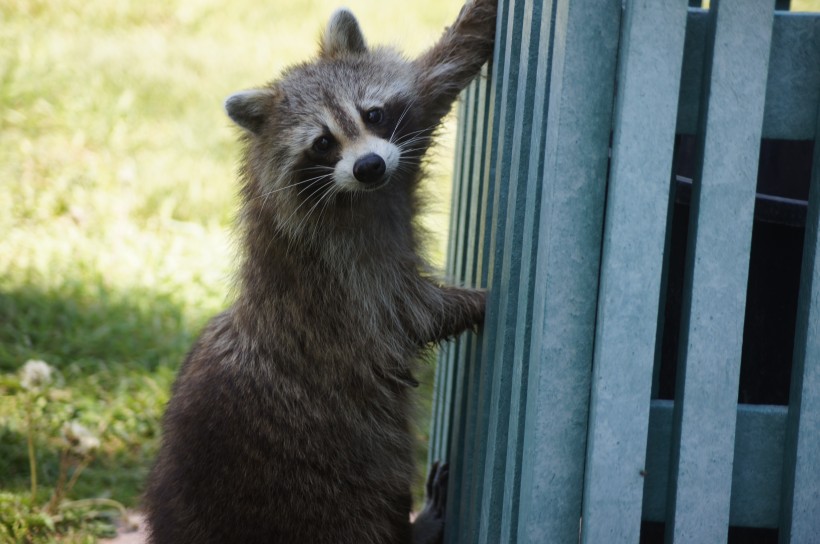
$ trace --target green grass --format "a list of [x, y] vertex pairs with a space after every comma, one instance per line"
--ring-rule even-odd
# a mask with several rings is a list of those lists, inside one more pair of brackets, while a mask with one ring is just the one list
[[[29, 359], [42, 359], [59, 369], [62, 381], [49, 406], [59, 417], [79, 419], [102, 434], [103, 445], [97, 459], [79, 479], [73, 498], [111, 497], [127, 505], [136, 505], [142, 482], [157, 446], [158, 424], [176, 370], [202, 325], [229, 302], [233, 255], [229, 229], [237, 208], [235, 171], [239, 156], [236, 134], [222, 111], [222, 99], [233, 91], [262, 84], [287, 65], [313, 55], [321, 28], [338, 1], [282, 2], [191, 0], [59, 0], [3, 0], [0, 4], [0, 480], [0, 490], [23, 494], [29, 486], [25, 436], [15, 372]], [[461, 0], [422, 0], [411, 6], [375, 0], [347, 0], [372, 43], [393, 43], [413, 54], [432, 42], [457, 13]], [[448, 208], [451, 129], [438, 149], [430, 190], [436, 205], [425, 221], [440, 237], [430, 254], [440, 261]], [[44, 431], [37, 441], [41, 481], [47, 488], [56, 476], [57, 454], [52, 438]], [[430, 396], [432, 373], [428, 367], [422, 395]], [[421, 422], [420, 438], [424, 439], [427, 423]]]

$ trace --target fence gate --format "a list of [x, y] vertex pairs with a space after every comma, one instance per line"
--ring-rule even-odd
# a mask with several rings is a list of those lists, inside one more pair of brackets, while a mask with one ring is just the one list
[[484, 333], [465, 337], [441, 350], [430, 453], [451, 463], [447, 540], [451, 543], [619, 543], [820, 542], [820, 145], [814, 145], [820, 125], [820, 15], [779, 11], [789, 3], [772, 0], [713, 0], [709, 11], [689, 6], [686, 0], [563, 0], [501, 0], [494, 61], [461, 99], [448, 273], [457, 282], [491, 289]]

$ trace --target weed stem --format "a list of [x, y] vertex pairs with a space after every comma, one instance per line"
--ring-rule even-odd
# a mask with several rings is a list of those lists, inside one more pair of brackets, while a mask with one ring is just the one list
[[31, 502], [33, 506], [36, 502], [37, 490], [37, 470], [35, 449], [34, 442], [33, 405], [34, 401], [29, 394], [26, 400], [26, 412], [27, 438], [28, 454], [30, 469], [31, 493]]

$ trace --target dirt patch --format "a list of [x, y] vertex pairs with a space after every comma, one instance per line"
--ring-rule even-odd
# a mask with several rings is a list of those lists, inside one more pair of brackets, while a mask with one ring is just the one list
[[143, 515], [137, 512], [129, 512], [124, 520], [119, 524], [117, 537], [110, 539], [104, 539], [99, 542], [102, 544], [147, 544], [147, 537], [145, 519]]

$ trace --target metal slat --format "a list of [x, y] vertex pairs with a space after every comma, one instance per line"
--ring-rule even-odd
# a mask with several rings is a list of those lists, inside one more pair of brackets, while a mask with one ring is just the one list
[[[732, 495], [728, 524], [736, 526], [777, 528], [779, 522], [780, 484], [782, 471], [787, 409], [782, 406], [739, 405], [737, 411], [736, 441], [735, 445], [736, 457], [732, 473]], [[669, 465], [672, 437], [673, 401], [655, 400], [651, 405], [642, 519], [661, 523], [666, 519], [669, 476], [667, 469]], [[812, 542], [811, 538], [793, 542]], [[722, 539], [713, 542], [725, 542], [725, 535]]]
[[[482, 354], [483, 336], [474, 342], [473, 379], [479, 382], [471, 384], [466, 419], [472, 430], [465, 438], [465, 457], [461, 459], [450, 458], [451, 470], [461, 472], [461, 488], [450, 487], [448, 493], [448, 504], [458, 503], [457, 520], [453, 522], [452, 512], [448, 511], [448, 521], [445, 527], [445, 542], [474, 542], [478, 531], [478, 518], [477, 511], [480, 498], [483, 472], [477, 468], [483, 458], [486, 430], [486, 411], [483, 406], [483, 389], [487, 381], [486, 360]], [[499, 0], [496, 36], [492, 65], [492, 75], [489, 79], [487, 93], [488, 110], [486, 122], [487, 146], [482, 177], [475, 182], [482, 184], [481, 197], [481, 211], [479, 219], [476, 262], [476, 276], [478, 285], [487, 286], [490, 280], [492, 263], [491, 250], [492, 227], [496, 222], [495, 195], [497, 190], [495, 173], [502, 135], [497, 119], [503, 95], [500, 91], [506, 64], [503, 52], [507, 34], [508, 7], [507, 0]], [[468, 466], [463, 460], [469, 457], [474, 461]]]
[[818, 129], [817, 120], [810, 114], [820, 106], [820, 16], [814, 14], [778, 12], [775, 16], [768, 81], [764, 114], [763, 137], [798, 140], [802, 139], [811, 140]]
[[537, 280], [535, 284], [530, 365], [527, 379], [526, 408], [521, 476], [518, 538], [520, 542], [571, 542], [577, 540], [580, 517], [589, 386], [596, 302], [609, 138], [621, 5], [620, 0], [557, 0], [554, 7], [555, 19], [546, 134], [544, 145], [545, 160], [536, 257]]
[[475, 187], [469, 203], [469, 216], [472, 218], [468, 235], [468, 246], [465, 281], [470, 285], [475, 287], [480, 286], [479, 269], [480, 250], [481, 242], [480, 238], [482, 207], [483, 196], [485, 187], [482, 181], [485, 177], [487, 149], [489, 136], [488, 132], [490, 117], [489, 87], [491, 83], [489, 79], [488, 65], [484, 65], [476, 83], [476, 92], [477, 112], [475, 124], [475, 132], [478, 138], [476, 145], [476, 150], [473, 154], [473, 175], [471, 181]]
[[[469, 509], [470, 490], [474, 481], [472, 473], [475, 460], [476, 404], [479, 378], [481, 374], [480, 336], [472, 335], [465, 339], [468, 343], [469, 356], [464, 362], [466, 374], [465, 379], [464, 411], [463, 424], [459, 454], [451, 459], [458, 459], [458, 465], [451, 470], [451, 479], [455, 475], [452, 489], [458, 489], [458, 499], [448, 503], [448, 510], [452, 506], [452, 511], [448, 511], [448, 529], [455, 535], [461, 534], [462, 528], [466, 525]], [[481, 154], [475, 154], [475, 175], [473, 181], [478, 188], [473, 194], [470, 213], [475, 220], [470, 235], [471, 261], [468, 265], [470, 285], [477, 286], [485, 285], [480, 273], [483, 243], [481, 233], [487, 212], [483, 205], [488, 187], [486, 169], [486, 162], [490, 141], [493, 113], [490, 93], [493, 84], [484, 68], [479, 85], [479, 105], [481, 113], [481, 128], [476, 130], [482, 135]]]
[[[456, 238], [453, 251], [451, 281], [457, 284], [461, 282], [464, 274], [465, 249], [464, 242], [466, 227], [468, 220], [466, 203], [472, 190], [470, 179], [470, 167], [472, 163], [473, 143], [474, 135], [472, 129], [475, 107], [473, 97], [474, 89], [471, 84], [463, 93], [464, 108], [461, 110], [463, 135], [460, 157], [458, 194], [453, 196], [457, 204], [456, 213], [452, 218]], [[440, 419], [439, 459], [446, 459], [450, 458], [452, 420], [458, 394], [458, 385], [457, 381], [458, 363], [464, 349], [464, 338], [460, 337], [448, 346], [446, 362], [443, 375], [444, 388], [446, 395], [442, 404]]]
[[516, 181], [511, 179], [513, 155], [512, 151], [516, 129], [515, 116], [519, 71], [522, 66], [519, 58], [521, 47], [520, 38], [522, 30], [525, 0], [512, 0], [508, 5], [507, 39], [504, 43], [505, 70], [501, 77], [501, 95], [500, 108], [496, 120], [499, 124], [498, 156], [496, 162], [494, 204], [495, 215], [490, 245], [490, 266], [488, 279], [491, 296], [488, 303], [484, 328], [487, 333], [483, 336], [482, 355], [484, 362], [484, 399], [479, 408], [487, 414], [481, 420], [486, 426], [483, 433], [485, 440], [474, 469], [480, 478], [480, 495], [476, 497], [479, 514], [477, 521], [477, 543], [495, 543], [500, 513], [492, 508], [495, 487], [498, 483], [493, 471], [496, 467], [495, 458], [499, 431], [506, 439], [506, 429], [498, 424], [498, 413], [505, 408], [499, 403], [498, 390], [504, 386], [498, 377], [508, 362], [498, 357], [496, 350], [499, 341], [503, 342], [503, 329], [505, 322], [503, 307], [509, 287], [504, 281], [502, 269], [507, 226], [512, 219], [508, 205], [511, 187]]
[[[765, 138], [801, 140], [810, 140], [814, 138], [817, 120], [809, 112], [816, 112], [820, 99], [820, 18], [815, 14], [779, 12], [775, 15], [762, 135]], [[701, 10], [691, 10], [687, 27], [686, 52], [684, 61], [678, 125], [678, 133], [695, 134], [697, 130], [700, 95], [702, 84], [708, 12]]]
[[[462, 202], [466, 219], [465, 230], [462, 234], [465, 243], [463, 273], [458, 279], [459, 284], [473, 285], [475, 272], [475, 236], [478, 226], [478, 216], [475, 212], [481, 195], [481, 184], [475, 181], [481, 177], [486, 140], [484, 129], [487, 111], [484, 88], [487, 80], [478, 79], [471, 84], [474, 90], [471, 99], [474, 106], [472, 134], [473, 140], [469, 159], [470, 169], [466, 179], [471, 187], [469, 198]], [[470, 465], [465, 460], [465, 427], [468, 414], [467, 401], [470, 389], [470, 376], [474, 368], [472, 363], [475, 344], [473, 335], [465, 335], [458, 339], [459, 351], [455, 360], [455, 378], [452, 420], [449, 439], [450, 445], [449, 458], [460, 460], [461, 465]], [[461, 487], [462, 472], [457, 470], [451, 470], [448, 485], [457, 490]], [[452, 515], [453, 523], [457, 525], [459, 502], [453, 501], [452, 506], [453, 510]]]
[[793, 543], [810, 542], [820, 534], [820, 492], [820, 464], [816, 461], [820, 447], [820, 351], [820, 108], [818, 108], [818, 133], [815, 139], [811, 185], [806, 229], [792, 373], [792, 379], [784, 464], [783, 495], [780, 531], [780, 543]]
[[517, 367], [519, 371], [524, 362], [514, 358], [514, 336], [517, 329], [527, 325], [516, 320], [523, 247], [521, 240], [526, 209], [533, 204], [526, 200], [531, 139], [535, 62], [537, 55], [537, 40], [531, 40], [533, 25], [539, 25], [540, 4], [536, 10], [532, 0], [519, 1], [515, 17], [520, 9], [521, 22], [515, 33], [519, 56], [511, 61], [518, 63], [517, 82], [509, 88], [511, 98], [514, 91], [514, 108], [511, 114], [514, 130], [512, 137], [506, 176], [509, 180], [506, 217], [503, 240], [520, 242], [500, 244], [500, 290], [497, 294], [499, 319], [494, 334], [496, 341], [492, 357], [495, 362], [491, 388], [489, 429], [484, 477], [485, 483], [481, 517], [480, 542], [494, 543], [501, 541], [501, 519], [504, 508], [505, 475], [512, 462], [506, 458], [513, 370]]
[[473, 179], [474, 155], [476, 151], [476, 141], [480, 138], [475, 129], [475, 122], [478, 106], [476, 98], [478, 91], [478, 86], [476, 82], [472, 82], [466, 89], [465, 98], [465, 117], [463, 127], [465, 134], [465, 142], [461, 176], [462, 180], [459, 201], [458, 220], [456, 248], [456, 263], [454, 281], [461, 285], [469, 274], [467, 268], [468, 254], [467, 235], [470, 229], [470, 224], [473, 219], [469, 214], [469, 204], [472, 194], [475, 190]]
[[[456, 284], [463, 284], [466, 275], [467, 247], [466, 240], [471, 220], [468, 203], [475, 188], [472, 182], [473, 157], [475, 152], [475, 142], [477, 137], [474, 128], [477, 106], [475, 98], [477, 91], [477, 84], [471, 83], [464, 94], [465, 103], [463, 128], [464, 132], [464, 145], [463, 149], [460, 191], [456, 233], [457, 239], [454, 264], [455, 273], [452, 279]], [[463, 362], [465, 358], [469, 339], [462, 335], [451, 346], [448, 361], [447, 383], [448, 401], [445, 405], [443, 416], [444, 426], [442, 439], [447, 445], [444, 458], [451, 458], [450, 450], [454, 444], [453, 435], [455, 422], [460, 419], [460, 403], [463, 392]]]
[[[450, 402], [450, 391], [446, 385], [446, 374], [452, 360], [452, 352], [454, 348], [454, 343], [449, 343], [441, 346], [438, 357], [435, 376], [430, 438], [428, 449], [428, 467], [436, 460], [445, 459], [443, 430], [444, 424], [443, 417], [445, 405]], [[450, 225], [445, 267], [446, 274], [451, 280], [455, 278], [456, 266], [457, 243], [456, 236], [460, 202], [461, 186], [464, 181], [461, 175], [464, 157], [465, 133], [463, 129], [466, 108], [465, 93], [462, 93], [457, 104], [458, 116], [458, 128], [456, 137], [453, 182], [451, 197]]]
[[535, 0], [532, 13], [532, 32], [537, 41], [531, 48], [529, 63], [536, 68], [529, 73], [535, 77], [527, 83], [533, 88], [532, 106], [526, 109], [526, 115], [531, 115], [532, 125], [524, 135], [529, 137], [529, 148], [526, 169], [526, 193], [522, 196], [526, 202], [521, 239], [520, 289], [518, 295], [516, 323], [513, 339], [511, 393], [508, 426], [508, 435], [501, 522], [501, 540], [505, 542], [516, 542], [518, 538], [519, 509], [526, 401], [526, 378], [529, 372], [533, 295], [536, 280], [535, 255], [538, 242], [538, 222], [542, 190], [541, 176], [544, 166], [543, 144], [547, 123], [547, 107], [552, 36], [554, 20], [553, 2], [549, 1]]
[[[461, 506], [464, 495], [465, 478], [464, 469], [472, 466], [473, 460], [472, 439], [474, 431], [474, 385], [478, 366], [476, 362], [477, 335], [470, 335], [462, 339], [464, 357], [459, 362], [459, 384], [462, 389], [457, 400], [460, 407], [460, 415], [453, 429], [453, 439], [454, 447], [449, 458], [459, 461], [451, 469], [449, 487], [458, 491], [460, 499], [448, 503], [449, 523], [454, 534], [459, 534], [459, 527], [462, 520]], [[474, 186], [469, 204], [468, 214], [471, 219], [469, 226], [465, 285], [477, 286], [476, 274], [477, 270], [476, 263], [478, 248], [478, 234], [481, 218], [480, 205], [485, 187], [482, 181], [484, 177], [485, 155], [488, 141], [487, 124], [490, 111], [487, 93], [488, 81], [486, 64], [479, 79], [475, 83], [477, 90], [476, 94], [477, 110], [475, 132], [478, 140], [473, 156], [473, 176], [471, 180]]]
[[[471, 191], [470, 170], [472, 155], [472, 124], [475, 107], [473, 100], [474, 89], [470, 84], [462, 94], [463, 106], [460, 110], [462, 135], [459, 151], [458, 175], [459, 179], [458, 187], [453, 188], [453, 198], [456, 203], [454, 214], [451, 218], [454, 231], [453, 249], [451, 263], [450, 280], [457, 284], [461, 281], [464, 271], [464, 240], [465, 224], [468, 220], [465, 205]], [[463, 339], [460, 338], [449, 344], [443, 375], [444, 388], [446, 395], [443, 400], [440, 416], [439, 459], [449, 459], [450, 435], [453, 408], [456, 391], [454, 380], [457, 369], [457, 362], [463, 349]]]
[[704, 99], [699, 144], [701, 162], [692, 197], [689, 242], [686, 272], [673, 432], [670, 495], [667, 518], [667, 541], [700, 543], [725, 541], [728, 528], [741, 348], [756, 181], [774, 6], [771, 0], [721, 0], [712, 5], [713, 24], [707, 36]]
[[592, 543], [635, 542], [639, 540], [644, 467], [656, 333], [674, 138], [687, 8], [687, 0], [658, 0], [651, 2], [632, 1], [627, 4], [622, 32], [612, 158], [604, 235], [592, 383], [583, 512], [582, 541]]

